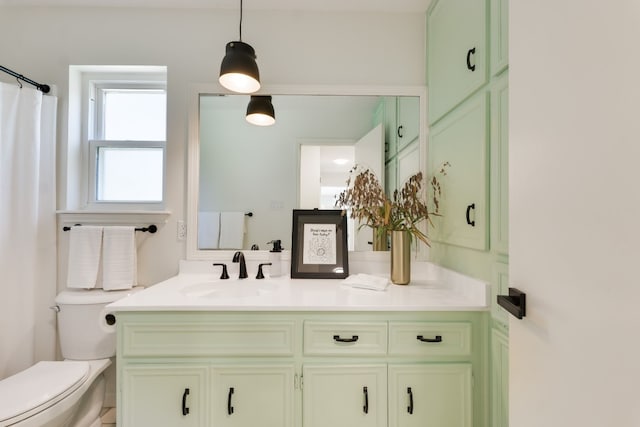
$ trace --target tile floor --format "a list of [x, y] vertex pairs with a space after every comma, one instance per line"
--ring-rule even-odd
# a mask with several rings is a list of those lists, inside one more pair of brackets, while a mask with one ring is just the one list
[[101, 415], [102, 427], [116, 427], [116, 408], [103, 408], [102, 414]]

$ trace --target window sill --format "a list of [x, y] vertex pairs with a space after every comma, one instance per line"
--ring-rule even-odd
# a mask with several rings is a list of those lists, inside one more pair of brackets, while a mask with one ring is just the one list
[[160, 229], [162, 225], [166, 224], [171, 213], [170, 211], [144, 210], [128, 210], [124, 211], [112, 210], [62, 210], [56, 212], [59, 222], [59, 226], [68, 226], [77, 224], [96, 225], [128, 225], [138, 227], [147, 227], [150, 225], [156, 225]]

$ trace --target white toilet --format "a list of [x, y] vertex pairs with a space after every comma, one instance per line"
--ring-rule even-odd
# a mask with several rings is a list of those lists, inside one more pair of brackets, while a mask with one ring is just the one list
[[55, 300], [58, 313], [58, 330], [61, 351], [65, 361], [43, 361], [0, 382], [0, 426], [33, 427], [100, 427], [100, 412], [102, 408], [105, 392], [105, 381], [103, 372], [111, 363], [110, 357], [115, 356], [116, 340], [114, 317], [107, 312], [106, 305], [143, 289], [141, 286], [130, 290], [106, 292], [100, 289], [88, 290], [69, 290], [59, 293]]

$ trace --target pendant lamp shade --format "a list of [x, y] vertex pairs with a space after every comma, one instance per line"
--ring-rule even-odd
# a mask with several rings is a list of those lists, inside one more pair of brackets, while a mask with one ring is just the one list
[[273, 97], [266, 95], [252, 95], [247, 108], [246, 119], [249, 123], [260, 126], [269, 126], [275, 124], [275, 115], [274, 108], [271, 101]]
[[256, 60], [255, 50], [250, 45], [240, 41], [227, 42], [225, 56], [221, 64], [219, 80], [220, 84], [229, 90], [240, 93], [253, 93], [260, 89], [259, 72]]

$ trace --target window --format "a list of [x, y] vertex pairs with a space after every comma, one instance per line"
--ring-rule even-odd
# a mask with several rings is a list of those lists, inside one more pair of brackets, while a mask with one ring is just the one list
[[86, 77], [89, 100], [87, 104], [88, 188], [88, 205], [103, 208], [107, 206], [141, 208], [159, 208], [163, 207], [165, 153], [166, 143], [166, 73], [163, 81], [158, 80], [157, 72], [151, 79], [144, 73], [121, 73], [112, 75], [103, 74]]

